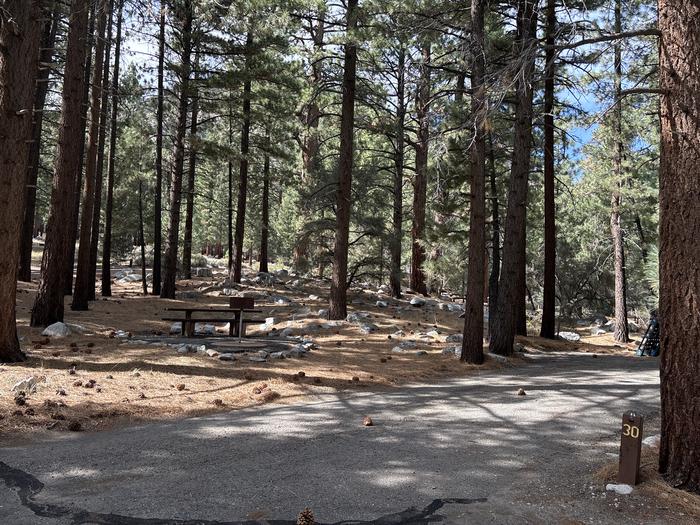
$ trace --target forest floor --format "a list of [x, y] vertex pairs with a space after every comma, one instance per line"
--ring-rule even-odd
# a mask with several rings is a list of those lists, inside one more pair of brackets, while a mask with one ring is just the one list
[[[18, 324], [22, 345], [30, 359], [25, 363], [0, 366], [0, 444], [6, 445], [36, 437], [75, 430], [95, 431], [147, 421], [195, 416], [272, 403], [293, 403], [340, 391], [383, 390], [410, 383], [429, 382], [481, 373], [488, 369], [518, 367], [540, 352], [565, 351], [598, 354], [631, 354], [636, 345], [616, 345], [609, 334], [585, 337], [579, 342], [551, 341], [533, 337], [517, 339], [526, 351], [506, 360], [487, 355], [487, 363], [479, 368], [460, 363], [453, 354], [447, 355], [442, 350], [460, 344], [444, 342], [448, 335], [460, 334], [463, 322], [458, 311], [444, 311], [445, 301], [430, 300], [422, 308], [409, 305], [411, 294], [398, 301], [377, 290], [355, 289], [351, 290], [349, 312], [366, 312], [370, 316], [358, 322], [330, 322], [316, 316], [320, 309], [327, 308], [328, 284], [320, 280], [289, 279], [266, 287], [252, 282], [252, 278], [233, 292], [256, 297], [257, 318], [274, 317], [275, 325], [249, 327], [250, 342], [265, 348], [266, 341], [273, 345], [284, 338], [259, 339], [269, 333], [272, 326], [279, 332], [289, 327], [295, 336], [311, 337], [315, 346], [303, 359], [269, 359], [264, 362], [252, 362], [244, 355], [229, 363], [202, 353], [179, 353], [173, 347], [152, 343], [152, 337], [168, 343], [171, 324], [160, 319], [168, 314], [164, 308], [177, 306], [220, 307], [229, 304], [222, 287], [223, 271], [214, 269], [213, 277], [178, 282], [178, 300], [166, 300], [140, 294], [140, 282], [124, 283], [116, 280], [111, 298], [98, 298], [85, 313], [70, 311], [70, 297], [66, 298], [65, 322], [81, 326], [83, 331], [63, 338], [43, 337], [40, 330], [28, 326], [37, 283], [20, 283], [18, 294]], [[33, 376], [40, 378], [36, 393], [31, 393], [18, 407], [12, 388], [16, 383]], [[361, 322], [373, 323], [377, 329], [368, 334], [361, 332]], [[408, 348], [399, 354], [394, 348], [401, 343]], [[290, 302], [282, 305], [273, 302], [281, 296]], [[129, 332], [129, 337], [114, 337], [118, 331]], [[387, 306], [377, 307], [377, 301], [385, 301]], [[208, 344], [206, 338], [195, 342]]]

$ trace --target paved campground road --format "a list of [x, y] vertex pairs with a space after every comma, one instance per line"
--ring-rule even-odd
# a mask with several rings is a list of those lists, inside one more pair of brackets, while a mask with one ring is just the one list
[[[590, 354], [537, 354], [527, 366], [491, 371], [437, 384], [403, 387], [385, 391], [326, 396], [322, 400], [291, 405], [272, 405], [205, 417], [146, 425], [93, 434], [73, 434], [49, 441], [0, 450], [0, 523], [36, 524], [91, 523], [118, 524], [201, 523], [221, 524], [260, 520], [267, 523], [294, 524], [299, 511], [308, 505], [320, 523], [502, 523], [661, 523], [684, 521], [635, 497], [607, 495], [591, 474], [605, 462], [616, 460], [621, 413], [631, 408], [647, 415], [647, 433], [658, 427], [658, 373], [656, 360]], [[371, 415], [376, 426], [362, 427], [362, 416]], [[526, 396], [515, 395], [520, 386], [528, 392]]]

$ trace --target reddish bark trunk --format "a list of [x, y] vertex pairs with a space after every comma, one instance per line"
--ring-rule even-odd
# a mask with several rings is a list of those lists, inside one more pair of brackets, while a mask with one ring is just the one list
[[163, 125], [164, 103], [164, 70], [166, 5], [165, 0], [161, 0], [160, 5], [158, 70], [157, 77], [157, 111], [156, 118], [157, 122], [156, 141], [156, 174], [154, 202], [154, 240], [153, 263], [153, 282], [152, 291], [153, 295], [161, 295], [161, 261], [162, 239], [162, 194], [163, 172]]
[[340, 140], [340, 154], [338, 172], [338, 185], [336, 193], [336, 228], [333, 258], [333, 270], [330, 293], [329, 319], [334, 320], [344, 319], [347, 314], [347, 275], [350, 217], [352, 205], [352, 188], [355, 95], [357, 60], [357, 45], [355, 31], [357, 27], [358, 12], [358, 0], [348, 0], [347, 7], [346, 41], [344, 55], [344, 73], [343, 77]]
[[34, 99], [42, 25], [42, 5], [41, 1], [11, 0], [4, 3], [0, 12], [0, 156], [2, 160], [2, 178], [0, 184], [0, 243], [2, 250], [0, 257], [0, 362], [18, 362], [26, 358], [20, 347], [16, 329], [16, 279], [18, 270], [17, 255], [19, 247], [24, 195], [27, 176], [27, 163], [32, 124], [32, 110]]
[[662, 33], [660, 55], [660, 85], [666, 92], [661, 101], [660, 230], [660, 303], [661, 351], [661, 427], [660, 470], [674, 486], [700, 493], [700, 433], [696, 430], [700, 416], [700, 345], [700, 244], [697, 239], [700, 228], [700, 178], [697, 173], [700, 162], [700, 6], [696, 0], [660, 0], [659, 5], [659, 27]]

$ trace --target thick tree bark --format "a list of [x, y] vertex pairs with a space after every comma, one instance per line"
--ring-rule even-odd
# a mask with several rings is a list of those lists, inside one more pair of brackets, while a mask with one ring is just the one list
[[89, 137], [86, 155], [86, 168], [84, 181], [77, 267], [71, 310], [88, 310], [90, 290], [89, 281], [91, 277], [90, 264], [91, 231], [92, 227], [100, 129], [100, 122], [101, 108], [105, 34], [107, 15], [107, 0], [99, 0], [97, 7], [98, 13], [94, 67], [92, 75], [93, 80], [91, 92]]
[[156, 119], [157, 123], [156, 142], [156, 159], [155, 163], [156, 175], [154, 201], [154, 239], [153, 262], [153, 280], [152, 293], [159, 296], [161, 292], [161, 261], [162, 239], [162, 195], [163, 173], [163, 126], [164, 104], [164, 69], [165, 45], [166, 0], [161, 0], [160, 5], [158, 69], [157, 78], [157, 110]]
[[347, 275], [350, 219], [352, 204], [352, 186], [354, 143], [354, 122], [357, 56], [356, 30], [358, 18], [358, 0], [347, 0], [346, 42], [344, 48], [344, 70], [342, 86], [341, 122], [340, 131], [340, 154], [338, 168], [338, 184], [336, 192], [336, 227], [333, 257], [333, 269], [330, 293], [329, 312], [329, 319], [334, 320], [344, 319], [347, 315]]
[[472, 99], [471, 104], [471, 113], [474, 120], [474, 135], [470, 149], [471, 178], [470, 187], [470, 214], [467, 289], [465, 301], [465, 318], [461, 354], [461, 361], [476, 364], [482, 364], [484, 360], [483, 347], [483, 333], [484, 329], [483, 318], [483, 294], [485, 278], [484, 256], [485, 250], [485, 129], [488, 98], [484, 81], [485, 73], [485, 40], [484, 21], [486, 0], [473, 0], [471, 6], [471, 31], [470, 42]]
[[36, 88], [33, 108], [34, 108], [28, 158], [28, 169], [23, 220], [20, 245], [19, 273], [18, 280], [31, 283], [31, 263], [36, 205], [36, 197], [38, 176], [40, 165], [41, 144], [43, 124], [43, 112], [49, 85], [51, 66], [53, 62], [55, 41], [60, 19], [60, 10], [57, 2], [50, 13], [46, 12], [44, 16], [50, 17], [44, 23], [42, 36]]
[[503, 251], [503, 260], [499, 285], [498, 305], [495, 316], [490, 346], [491, 352], [502, 355], [511, 355], [513, 351], [513, 341], [524, 316], [526, 291], [525, 280], [526, 256], [526, 210], [532, 136], [532, 109], [533, 93], [531, 81], [533, 75], [536, 52], [536, 40], [535, 36], [536, 22], [535, 2], [531, 0], [518, 0], [518, 56], [519, 64], [516, 85], [516, 103], [514, 133], [514, 141], [505, 225]]
[[430, 127], [429, 120], [430, 98], [430, 60], [431, 54], [430, 43], [423, 45], [422, 52], [422, 62], [420, 68], [420, 76], [416, 99], [416, 109], [418, 124], [417, 138], [415, 148], [415, 174], [413, 182], [413, 216], [411, 233], [412, 249], [410, 284], [410, 288], [417, 293], [427, 294], [427, 289], [423, 267], [426, 258], [425, 249], [423, 245], [425, 229], [428, 168], [429, 140]]
[[[233, 161], [231, 157], [231, 153], [229, 153], [227, 165], [228, 171], [227, 213], [227, 253], [228, 257], [227, 266], [230, 270], [233, 266], [233, 247], [234, 243], [233, 236]], [[233, 113], [231, 97], [229, 93], [228, 135], [228, 142], [229, 150], [233, 151]]]
[[[192, 275], [191, 267], [192, 251], [192, 237], [194, 206], [195, 183], [197, 152], [197, 132], [199, 103], [197, 89], [195, 85], [193, 92], [191, 114], [190, 135], [189, 146], [190, 144], [188, 174], [188, 181], [186, 201], [185, 227], [184, 231], [183, 248], [183, 260], [182, 265], [184, 279], [191, 279]], [[195, 61], [195, 70], [198, 68], [198, 58]], [[195, 82], [197, 82], [197, 75], [195, 71]]]
[[[113, 211], [113, 196], [118, 128], [119, 81], [123, 11], [124, 0], [118, 0], [119, 4], [117, 19], [114, 65], [112, 76], [111, 93], [111, 112], [110, 145], [108, 161], [108, 173], [106, 189], [105, 218], [105, 227], [103, 243], [101, 286], [101, 295], [106, 297], [111, 296], [111, 242]], [[154, 273], [154, 282], [160, 282], [155, 280]]]
[[261, 208], [261, 240], [260, 245], [259, 272], [268, 272], [268, 250], [269, 228], [269, 198], [270, 176], [270, 155], [269, 151], [270, 145], [270, 134], [269, 129], [266, 129], [265, 136], [265, 146], [263, 168], [263, 182]]
[[697, 239], [700, 228], [700, 178], [697, 173], [700, 162], [700, 4], [695, 0], [659, 0], [659, 27], [662, 33], [660, 56], [660, 86], [666, 93], [661, 100], [660, 231], [660, 299], [661, 355], [661, 443], [659, 468], [672, 485], [700, 493], [700, 433], [696, 430], [700, 417], [700, 345], [700, 244]]
[[[610, 222], [614, 253], [615, 297], [615, 320], [614, 339], [619, 342], [629, 342], [629, 331], [627, 317], [627, 296], [624, 233], [621, 223], [621, 189], [624, 183], [624, 177], [622, 164], [623, 154], [622, 119], [622, 106], [623, 102], [621, 94], [622, 88], [622, 44], [619, 40], [614, 43], [615, 51], [614, 63], [615, 75], [615, 107], [613, 113], [613, 123], [615, 140], [613, 166], [615, 180], [611, 200], [611, 215]], [[620, 34], [622, 21], [621, 12], [621, 0], [615, 0], [615, 32]]]
[[179, 78], [179, 84], [178, 117], [173, 156], [173, 165], [171, 175], [169, 224], [165, 255], [165, 264], [160, 297], [174, 299], [176, 288], [177, 264], [177, 254], [178, 250], [181, 196], [185, 148], [185, 137], [187, 126], [187, 115], [191, 62], [192, 40], [191, 36], [193, 16], [193, 10], [191, 0], [184, 0], [175, 13], [176, 17], [181, 25], [180, 34], [182, 48]]
[[556, 229], [554, 136], [554, 74], [556, 18], [556, 0], [548, 0], [547, 5], [545, 34], [546, 52], [544, 92], [544, 237], [544, 270], [543, 293], [543, 309], [540, 336], [551, 339], [555, 338], [556, 266]]
[[32, 113], [38, 68], [39, 49], [42, 38], [42, 1], [7, 0], [0, 11], [0, 116], [0, 153], [2, 176], [0, 180], [0, 258], [0, 363], [23, 361], [26, 357], [21, 350], [16, 330], [16, 279], [18, 271], [17, 256], [19, 247], [25, 186], [27, 178], [27, 162], [32, 126]]
[[231, 280], [235, 283], [241, 283], [242, 271], [243, 247], [245, 231], [245, 218], [247, 202], [247, 191], [248, 177], [251, 118], [251, 105], [252, 89], [251, 68], [253, 37], [249, 30], [246, 40], [246, 56], [244, 69], [243, 110], [243, 121], [241, 135], [238, 190], [234, 240], [233, 268], [229, 269]]
[[96, 15], [97, 0], [89, 0], [89, 25], [88, 30], [86, 56], [84, 68], [84, 76], [82, 110], [80, 151], [77, 166], [77, 176], [74, 189], [75, 195], [73, 213], [71, 217], [69, 253], [65, 263], [64, 295], [70, 296], [72, 294], [76, 252], [75, 247], [78, 236], [82, 186], [83, 188], [83, 173], [86, 143], [86, 135], [90, 97], [90, 87], [92, 68], [92, 61], [94, 42], [94, 34]]
[[95, 181], [95, 191], [91, 231], [89, 276], [88, 283], [88, 299], [92, 301], [96, 300], [96, 274], [102, 201], [104, 163], [109, 113], [108, 103], [110, 90], [109, 75], [111, 64], [111, 54], [115, 0], [109, 0], [108, 21], [106, 43], [104, 53], [103, 75], [101, 84], [102, 88], [100, 127], [97, 154], [97, 167]]
[[88, 20], [88, 0], [74, 0], [71, 5], [62, 96], [62, 106], [58, 145], [44, 251], [42, 259], [40, 283], [32, 311], [31, 326], [42, 326], [63, 320], [64, 306], [63, 300], [66, 277], [66, 269], [70, 254], [70, 244], [73, 240], [72, 221], [76, 197], [76, 182], [81, 146], [83, 139], [83, 103], [85, 75], [84, 70], [87, 47], [86, 43]]
[[403, 187], [405, 152], [405, 142], [404, 138], [406, 110], [405, 89], [405, 65], [406, 51], [404, 47], [398, 50], [396, 102], [397, 109], [396, 118], [394, 152], [394, 162], [393, 191], [392, 238], [390, 242], [390, 285], [392, 297], [401, 298], [401, 282], [402, 272], [401, 263], [403, 228]]

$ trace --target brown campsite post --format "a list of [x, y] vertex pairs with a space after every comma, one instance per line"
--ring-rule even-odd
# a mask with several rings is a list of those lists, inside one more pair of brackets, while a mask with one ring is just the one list
[[638, 484], [641, 449], [643, 429], [643, 416], [634, 412], [627, 412], [623, 414], [621, 434], [621, 440], [619, 464], [618, 476], [617, 481], [621, 484], [634, 485]]

